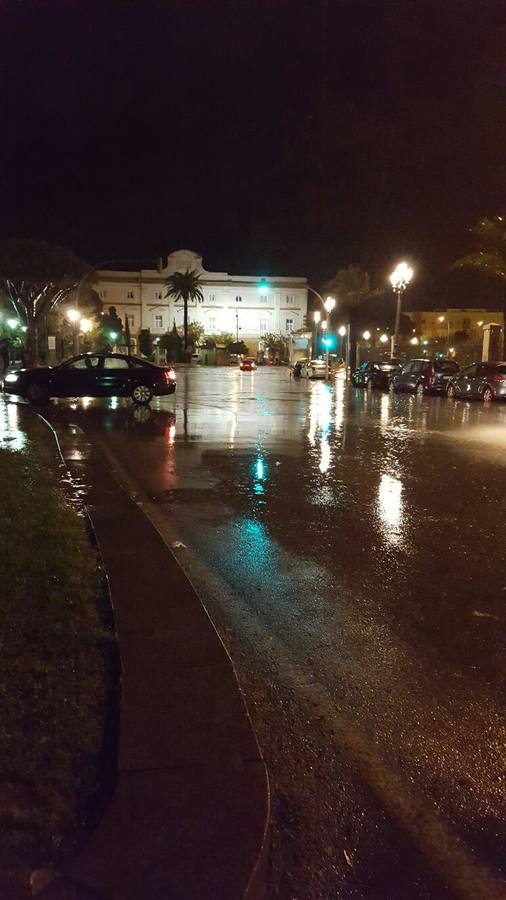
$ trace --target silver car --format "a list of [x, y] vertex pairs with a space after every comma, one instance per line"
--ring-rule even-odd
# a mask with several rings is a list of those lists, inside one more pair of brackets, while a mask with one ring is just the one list
[[310, 360], [301, 360], [301, 373], [303, 377], [312, 378], [314, 379], [319, 378], [325, 379], [326, 375], [326, 364], [324, 360], [318, 359], [314, 359]]
[[448, 382], [447, 395], [451, 398], [479, 398], [486, 402], [496, 399], [506, 399], [506, 362], [497, 363], [477, 363], [463, 369]]

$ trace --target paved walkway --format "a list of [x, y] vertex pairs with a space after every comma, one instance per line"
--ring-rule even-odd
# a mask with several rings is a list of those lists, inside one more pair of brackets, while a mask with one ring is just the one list
[[[118, 630], [123, 676], [118, 778], [114, 795], [105, 815], [79, 854], [65, 864], [62, 879], [56, 879], [37, 895], [45, 900], [100, 897], [106, 900], [223, 900], [262, 896], [262, 849], [268, 812], [268, 780], [231, 663], [201, 603], [166, 545], [136, 504], [119, 487], [98, 455], [88, 448], [84, 437], [73, 436], [69, 445], [66, 434], [59, 435], [72, 474], [85, 478], [89, 486], [87, 501], [109, 577]], [[30, 408], [19, 408], [21, 419], [29, 427]]]

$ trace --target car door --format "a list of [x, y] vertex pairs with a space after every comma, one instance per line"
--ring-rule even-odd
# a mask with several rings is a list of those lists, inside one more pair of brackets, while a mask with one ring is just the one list
[[100, 396], [122, 396], [129, 393], [130, 375], [130, 368], [127, 357], [112, 355], [104, 355], [98, 378]]
[[395, 384], [397, 388], [404, 390], [408, 388], [409, 383], [409, 379], [411, 378], [413, 366], [413, 362], [411, 361], [404, 364], [399, 372], [396, 377]]
[[469, 396], [473, 396], [473, 386], [476, 381], [476, 376], [478, 365], [474, 364], [461, 370], [459, 374], [453, 379], [458, 393], [459, 394], [464, 397]]
[[95, 396], [95, 382], [94, 373], [97, 369], [100, 360], [100, 356], [82, 356], [63, 364], [57, 368], [52, 377], [51, 394], [56, 397], [74, 397]]
[[492, 373], [491, 367], [484, 363], [476, 365], [476, 372], [473, 379], [472, 394], [476, 397], [481, 397]]

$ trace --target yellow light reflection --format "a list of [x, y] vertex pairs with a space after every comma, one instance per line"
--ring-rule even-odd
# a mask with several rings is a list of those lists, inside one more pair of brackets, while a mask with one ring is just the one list
[[386, 526], [386, 537], [390, 542], [395, 543], [399, 541], [399, 531], [402, 521], [403, 515], [402, 484], [400, 480], [387, 474], [382, 474], [378, 490], [378, 511], [383, 524]]

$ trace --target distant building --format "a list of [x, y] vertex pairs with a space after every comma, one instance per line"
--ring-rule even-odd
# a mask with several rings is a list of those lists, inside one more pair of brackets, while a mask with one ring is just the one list
[[495, 323], [504, 326], [504, 317], [502, 311], [491, 311], [484, 309], [462, 309], [453, 308], [434, 311], [417, 311], [407, 312], [416, 331], [416, 335], [421, 339], [436, 340], [446, 340], [456, 334], [463, 335], [470, 341], [481, 341], [483, 334], [483, 326], [491, 323]]
[[149, 328], [154, 336], [162, 335], [173, 327], [173, 322], [180, 329], [183, 324], [183, 304], [166, 297], [165, 278], [174, 273], [195, 270], [199, 273], [205, 302], [189, 305], [189, 320], [202, 324], [206, 335], [228, 332], [248, 345], [250, 352], [255, 353], [263, 336], [269, 332], [287, 336], [303, 327], [307, 313], [307, 278], [285, 276], [277, 277], [236, 276], [223, 272], [210, 272], [204, 269], [201, 256], [189, 250], [178, 250], [169, 255], [164, 266], [161, 260], [158, 268], [129, 271], [99, 270], [96, 287], [104, 309], [114, 305], [123, 322], [128, 315], [131, 336], [136, 338], [141, 329]]

